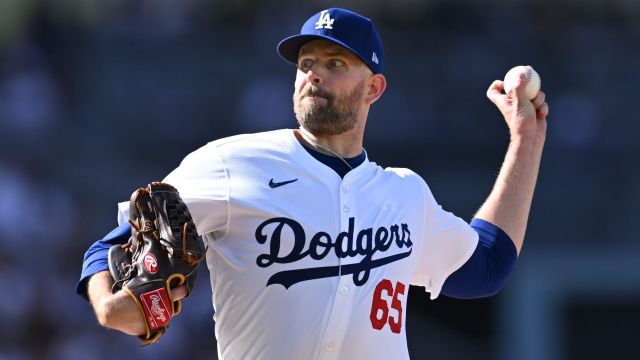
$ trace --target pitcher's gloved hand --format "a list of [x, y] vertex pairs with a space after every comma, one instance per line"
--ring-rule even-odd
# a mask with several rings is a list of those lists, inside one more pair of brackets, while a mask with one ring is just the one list
[[130, 200], [130, 222], [132, 226], [132, 234], [127, 244], [114, 246], [110, 249], [108, 259], [110, 273], [114, 280], [112, 292], [125, 290], [135, 301], [146, 323], [146, 334], [138, 337], [147, 344], [155, 343], [165, 331], [171, 318], [180, 312], [182, 300], [173, 300], [171, 289], [184, 285], [188, 296], [193, 289], [199, 264], [205, 257], [205, 249], [197, 234], [191, 215], [176, 189], [169, 184], [154, 182], [145, 187], [134, 191]]

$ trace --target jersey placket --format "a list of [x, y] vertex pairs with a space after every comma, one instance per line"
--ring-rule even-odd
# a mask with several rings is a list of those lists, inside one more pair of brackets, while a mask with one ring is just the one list
[[[347, 325], [351, 318], [351, 312], [353, 299], [352, 296], [354, 286], [351, 275], [343, 275], [340, 270], [340, 275], [335, 289], [333, 306], [323, 341], [319, 359], [339, 359], [343, 341], [346, 337]], [[349, 218], [354, 217], [355, 207], [354, 199], [351, 193], [353, 188], [352, 184], [342, 181], [339, 192], [339, 206], [340, 232], [349, 230]], [[338, 261], [341, 267], [345, 261], [345, 257], [339, 257]], [[353, 258], [347, 261], [352, 262]], [[343, 244], [343, 248], [347, 247]]]

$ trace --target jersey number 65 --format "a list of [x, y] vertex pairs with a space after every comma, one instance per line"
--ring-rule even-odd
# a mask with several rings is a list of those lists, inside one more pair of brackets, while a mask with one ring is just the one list
[[[399, 297], [405, 293], [405, 286], [402, 282], [397, 282], [395, 288], [390, 280], [384, 278], [376, 287], [374, 291], [371, 311], [370, 316], [371, 324], [374, 329], [381, 330], [388, 323], [392, 332], [396, 333], [400, 333], [402, 325], [402, 315], [403, 311], [402, 307], [402, 303]], [[390, 314], [390, 308], [395, 310], [396, 314]], [[391, 301], [390, 306], [388, 301], [389, 297]], [[383, 293], [387, 294], [383, 297]]]

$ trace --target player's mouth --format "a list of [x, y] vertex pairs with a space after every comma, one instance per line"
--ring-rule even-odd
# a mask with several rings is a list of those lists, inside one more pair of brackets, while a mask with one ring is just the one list
[[315, 87], [311, 87], [313, 88], [308, 88], [304, 91], [301, 94], [301, 99], [308, 98], [312, 99], [317, 101], [319, 99], [323, 99], [326, 101], [330, 102], [332, 98], [331, 94], [325, 91]]
[[330, 101], [326, 98], [321, 96], [312, 95], [302, 96], [303, 101], [305, 99], [310, 102], [315, 103], [322, 103]]

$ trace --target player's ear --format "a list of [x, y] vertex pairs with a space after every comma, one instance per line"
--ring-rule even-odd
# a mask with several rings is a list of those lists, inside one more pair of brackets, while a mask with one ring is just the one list
[[370, 105], [377, 101], [386, 89], [386, 78], [381, 74], [374, 74], [369, 78], [369, 83], [368, 90], [366, 94], [366, 102]]

